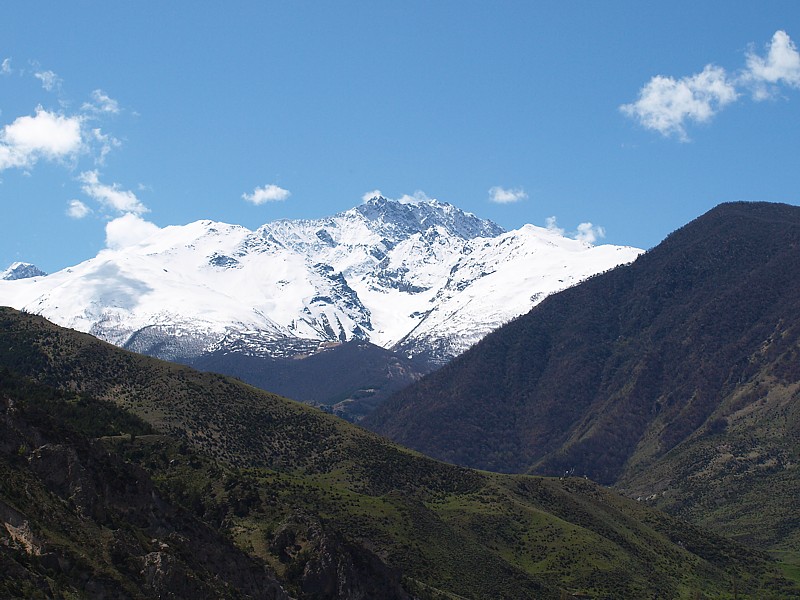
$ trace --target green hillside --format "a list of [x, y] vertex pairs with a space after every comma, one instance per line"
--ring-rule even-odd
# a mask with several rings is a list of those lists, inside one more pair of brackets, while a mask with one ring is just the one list
[[[777, 575], [776, 565], [760, 554], [620, 496], [587, 480], [498, 475], [452, 466], [409, 452], [342, 420], [232, 380], [122, 351], [90, 337], [54, 326], [40, 318], [5, 309], [0, 310], [0, 365], [4, 370], [5, 423], [26, 423], [28, 441], [3, 446], [4, 484], [1, 501], [25, 517], [44, 538], [89, 556], [111, 556], [91, 568], [139, 593], [151, 593], [135, 570], [113, 562], [115, 531], [130, 527], [133, 540], [121, 554], [123, 564], [137, 564], [155, 551], [166, 561], [172, 553], [151, 540], [180, 539], [176, 560], [186, 580], [205, 582], [209, 563], [191, 564], [179, 548], [192, 547], [191, 536], [171, 522], [122, 524], [142, 511], [120, 508], [113, 520], [82, 510], [66, 490], [48, 485], [48, 476], [30, 467], [43, 439], [35, 411], [44, 411], [57, 444], [92, 448], [114, 464], [122, 458], [115, 482], [131, 477], [126, 469], [143, 468], [160, 499], [197, 525], [230, 540], [266, 574], [273, 573], [288, 593], [301, 598], [540, 598], [580, 597], [599, 598], [789, 597], [799, 591]], [[14, 551], [2, 550], [4, 559], [29, 570], [33, 582], [52, 580], [86, 593], [84, 575], [50, 569], [18, 543]], [[214, 581], [230, 597], [249, 596], [243, 582]], [[95, 487], [110, 477], [98, 466]]]

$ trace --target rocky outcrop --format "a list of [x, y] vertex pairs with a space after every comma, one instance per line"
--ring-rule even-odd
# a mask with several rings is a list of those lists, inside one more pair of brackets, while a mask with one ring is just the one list
[[64, 428], [62, 424], [38, 411], [34, 403], [4, 393], [0, 384], [0, 500], [0, 597], [156, 598], [166, 600], [197, 598], [245, 598], [255, 600], [287, 600], [288, 596], [265, 565], [235, 547], [232, 542], [184, 510], [161, 496], [146, 472], [107, 453], [104, 447]]
[[400, 571], [387, 566], [376, 554], [361, 546], [345, 540], [341, 536], [326, 531], [318, 520], [307, 515], [293, 515], [278, 527], [274, 535], [269, 549], [287, 565], [287, 577], [299, 590], [304, 598], [311, 600], [367, 600], [377, 598], [388, 600], [412, 600], [411, 596], [402, 588]]

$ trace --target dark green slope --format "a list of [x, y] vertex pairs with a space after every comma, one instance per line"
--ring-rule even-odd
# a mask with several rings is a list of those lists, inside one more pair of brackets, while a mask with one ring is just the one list
[[[76, 394], [129, 409], [160, 433], [144, 435], [137, 423], [113, 414], [104, 427], [118, 435], [97, 441], [116, 456], [146, 471], [162, 501], [234, 541], [260, 569], [270, 568], [287, 591], [299, 598], [406, 598], [556, 598], [572, 593], [597, 598], [732, 597], [733, 591], [785, 598], [793, 588], [775, 575], [775, 568], [765, 557], [578, 478], [562, 480], [482, 473], [441, 463], [412, 453], [331, 416], [228, 379], [122, 351], [93, 338], [56, 327], [38, 317], [0, 309], [0, 364], [14, 381], [24, 376], [68, 399]], [[48, 488], [29, 467], [43, 440], [32, 433], [22, 449], [14, 442], [3, 456], [4, 469], [21, 484], [3, 488], [2, 499], [54, 543], [61, 540], [76, 552], [101, 557], [108, 546], [90, 540], [113, 540], [114, 531], [132, 529], [136, 544], [125, 547], [134, 566], [151, 552], [165, 552], [164, 560], [187, 560], [180, 551], [150, 546], [174, 532], [192, 548], [191, 538], [168, 521], [157, 536], [150, 537], [147, 522], [126, 524], [122, 515], [112, 525], [93, 515], [85, 523], [68, 501], [29, 499], [24, 490]], [[17, 545], [12, 553], [0, 545], [3, 561], [29, 566], [33, 583], [60, 577], [73, 589], [88, 582], [37, 563], [36, 555]], [[113, 580], [126, 580], [125, 571], [110, 558], [91, 566]], [[85, 417], [102, 411], [78, 411], [81, 435], [93, 437], [103, 433]], [[47, 519], [53, 513], [57, 522], [79, 522], [68, 536]], [[203, 564], [185, 568], [206, 585]], [[63, 420], [64, 409], [46, 408]]]
[[236, 547], [231, 540], [161, 493], [145, 471], [108, 453], [101, 443], [90, 441], [98, 436], [117, 434], [120, 428], [128, 432], [122, 443], [131, 445], [133, 436], [153, 434], [145, 422], [111, 404], [42, 386], [20, 378], [2, 367], [0, 373], [0, 587], [1, 598], [193, 598], [208, 597], [274, 600], [288, 598], [267, 566]]
[[398, 394], [364, 421], [364, 425], [408, 446], [453, 463], [501, 471], [558, 474], [570, 469], [606, 484], [618, 483], [627, 491], [643, 497], [671, 497], [670, 505], [682, 514], [698, 518], [691, 497], [721, 507], [753, 487], [761, 498], [747, 500], [750, 513], [764, 509], [776, 515], [767, 532], [761, 531], [766, 521], [755, 518], [731, 528], [735, 515], [722, 516], [723, 509], [704, 510], [701, 520], [726, 533], [761, 538], [769, 546], [797, 539], [797, 521], [784, 517], [797, 508], [800, 486], [797, 469], [800, 356], [800, 208], [780, 204], [738, 203], [721, 205], [676, 232], [631, 265], [611, 271], [551, 297], [524, 316], [493, 333], [449, 365]]
[[328, 410], [351, 421], [358, 421], [391, 395], [431, 371], [430, 366], [420, 361], [413, 361], [393, 352], [363, 341], [351, 341], [304, 358], [274, 358], [251, 356], [242, 353], [219, 351], [203, 355], [186, 363], [195, 368], [233, 376], [262, 389]]

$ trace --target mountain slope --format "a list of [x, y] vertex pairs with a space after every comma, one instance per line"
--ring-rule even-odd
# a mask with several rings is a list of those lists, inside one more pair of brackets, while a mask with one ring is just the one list
[[[494, 333], [446, 367], [399, 393], [363, 423], [412, 448], [454, 463], [493, 470], [560, 474], [569, 469], [605, 483], [618, 483], [631, 494], [683, 507], [683, 512], [738, 535], [761, 538], [767, 545], [798, 544], [798, 523], [789, 516], [800, 494], [797, 459], [800, 424], [798, 413], [800, 370], [800, 209], [783, 204], [723, 204], [679, 230], [630, 265], [593, 278], [549, 298], [528, 313]], [[737, 485], [745, 480], [759, 489], [781, 491], [751, 503], [746, 514], [775, 510], [782, 518], [766, 526], [765, 519], [743, 519], [733, 528], [737, 516], [712, 517], [716, 507], [743, 494]], [[687, 502], [704, 494], [701, 502]]]
[[640, 251], [628, 247], [592, 246], [531, 225], [508, 233], [495, 224], [436, 201], [406, 204], [377, 198], [327, 219], [271, 222], [256, 230], [208, 221], [163, 229], [135, 246], [101, 252], [95, 258], [46, 277], [16, 281], [0, 281], [0, 303], [42, 315], [62, 325], [90, 333], [120, 346], [169, 359], [189, 359], [218, 350], [273, 357], [307, 353], [314, 343], [362, 340], [442, 364], [496, 327], [528, 309], [546, 295], [636, 257]]
[[227, 537], [219, 533], [160, 492], [144, 470], [124, 461], [87, 436], [115, 435], [123, 427], [131, 436], [153, 434], [148, 425], [110, 404], [30, 383], [0, 367], [0, 510], [0, 597], [9, 598], [179, 598], [204, 597], [281, 600], [289, 598], [268, 568], [236, 547]]
[[197, 369], [234, 376], [249, 384], [265, 390], [328, 410], [350, 421], [358, 421], [394, 393], [417, 380], [430, 370], [424, 362], [411, 360], [398, 353], [392, 352], [364, 341], [352, 340], [312, 354], [302, 359], [297, 358], [252, 356], [243, 352], [219, 351], [205, 354], [186, 363]]
[[9, 281], [34, 277], [46, 276], [47, 274], [34, 265], [29, 263], [15, 262], [9, 266], [6, 270], [0, 273], [0, 280]]
[[[299, 598], [356, 598], [364, 595], [342, 594], [342, 573], [384, 572], [383, 582], [399, 576], [406, 591], [418, 598], [557, 598], [566, 593], [598, 598], [726, 597], [734, 590], [776, 598], [792, 593], [792, 585], [776, 576], [773, 565], [754, 552], [576, 477], [564, 480], [482, 473], [440, 463], [405, 450], [341, 420], [232, 380], [125, 352], [88, 336], [53, 326], [40, 318], [5, 309], [0, 310], [0, 366], [13, 377], [23, 376], [57, 388], [57, 394], [86, 396], [129, 408], [162, 434], [114, 436], [101, 441], [109, 450], [149, 471], [164, 499], [190, 509], [198, 519], [232, 537], [254, 560], [271, 565], [281, 582]], [[19, 457], [40, 451], [34, 437]]]

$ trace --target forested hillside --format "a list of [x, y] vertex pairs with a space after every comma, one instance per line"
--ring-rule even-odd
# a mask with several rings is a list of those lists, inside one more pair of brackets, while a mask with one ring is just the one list
[[488, 470], [559, 475], [568, 470], [620, 489], [732, 535], [770, 547], [798, 547], [797, 500], [800, 490], [797, 467], [800, 433], [800, 207], [762, 203], [734, 203], [719, 206], [673, 234], [634, 263], [603, 274], [549, 298], [526, 315], [504, 326], [447, 366], [396, 395], [363, 423], [403, 444], [449, 462]]

